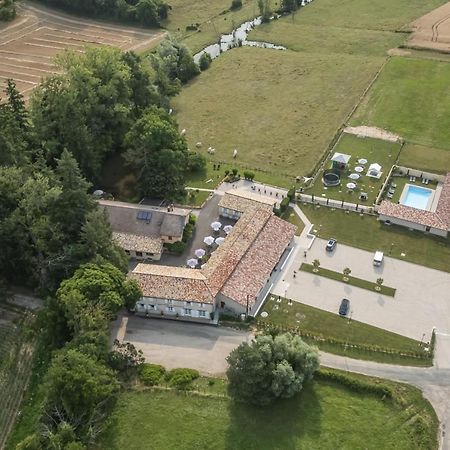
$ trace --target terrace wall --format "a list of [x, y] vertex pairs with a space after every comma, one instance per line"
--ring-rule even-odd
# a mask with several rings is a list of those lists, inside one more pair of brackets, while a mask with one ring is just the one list
[[422, 171], [415, 169], [408, 168], [403, 166], [396, 166], [397, 168], [397, 172], [401, 172], [406, 175], [408, 176], [412, 176], [420, 178], [425, 178], [433, 181], [444, 182], [445, 178], [445, 175], [440, 175], [432, 173]]
[[376, 207], [362, 204], [351, 203], [339, 200], [332, 199], [325, 197], [312, 196], [307, 194], [297, 193], [296, 197], [298, 201], [307, 203], [316, 204], [328, 207], [354, 211], [364, 213], [370, 214], [374, 214], [376, 210]]

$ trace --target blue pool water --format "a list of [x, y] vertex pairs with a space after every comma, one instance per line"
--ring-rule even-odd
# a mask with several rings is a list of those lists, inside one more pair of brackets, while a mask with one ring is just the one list
[[432, 194], [432, 190], [416, 186], [407, 185], [407, 191], [401, 200], [400, 203], [404, 205], [419, 209], [425, 210], [429, 209], [427, 207], [429, 199]]

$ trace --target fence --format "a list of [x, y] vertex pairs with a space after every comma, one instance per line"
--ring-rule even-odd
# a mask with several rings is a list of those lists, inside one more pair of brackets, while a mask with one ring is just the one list
[[376, 211], [376, 207], [346, 202], [342, 200], [336, 200], [325, 197], [317, 197], [317, 196], [300, 193], [298, 193], [296, 197], [298, 201], [314, 204], [320, 205], [333, 208], [337, 208], [345, 210], [359, 212], [369, 214], [374, 214]]

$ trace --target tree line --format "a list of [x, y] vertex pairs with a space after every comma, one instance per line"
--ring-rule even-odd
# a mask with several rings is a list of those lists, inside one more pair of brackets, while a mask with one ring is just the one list
[[160, 26], [161, 21], [167, 19], [171, 7], [167, 3], [162, 0], [40, 0], [42, 3], [63, 9], [69, 12], [93, 18], [112, 19], [124, 22], [132, 22], [140, 24], [144, 26]]

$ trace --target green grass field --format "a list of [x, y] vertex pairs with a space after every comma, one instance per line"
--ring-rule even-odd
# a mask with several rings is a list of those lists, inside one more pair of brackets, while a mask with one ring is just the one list
[[[323, 380], [318, 380], [307, 384], [302, 392], [294, 398], [277, 402], [269, 408], [257, 408], [235, 403], [225, 398], [205, 397], [168, 391], [127, 391], [122, 394], [113, 416], [112, 423], [97, 450], [179, 450], [207, 449], [224, 450], [262, 450], [313, 449], [330, 450], [343, 449], [428, 450], [436, 448], [437, 420], [434, 412], [418, 390], [408, 386], [387, 382], [395, 390], [400, 402], [381, 399], [377, 396], [357, 393], [336, 383]], [[421, 435], [415, 426], [415, 422], [419, 417], [426, 426]], [[356, 376], [367, 382], [368, 377]], [[373, 384], [379, 380], [370, 379]]]
[[[328, 278], [345, 283], [353, 286], [372, 291], [374, 291], [377, 286], [375, 282], [362, 279], [351, 276], [347, 276], [345, 281], [343, 273], [334, 271], [320, 267], [315, 273], [314, 266], [306, 263], [302, 263], [299, 270], [303, 271]], [[394, 288], [382, 285], [379, 288], [380, 295], [381, 294], [389, 296], [394, 297], [396, 289]]]
[[[308, 205], [301, 205], [301, 208], [318, 231], [317, 236], [327, 239], [331, 236], [346, 244], [372, 251], [379, 250], [390, 256], [440, 270], [450, 272], [450, 239], [439, 238], [430, 236], [418, 231], [410, 231], [405, 228], [393, 225], [389, 227], [384, 225], [374, 217], [366, 215], [362, 217], [355, 213], [348, 213], [344, 211], [325, 207], [319, 207]], [[401, 253], [405, 253], [405, 257], [401, 257]]]
[[399, 160], [399, 164], [410, 168], [441, 174], [444, 174], [450, 171], [450, 141], [448, 149], [435, 148], [416, 144], [406, 143], [401, 152]]
[[[381, 127], [400, 135], [410, 143], [422, 145], [405, 149], [405, 156], [401, 155], [401, 159], [404, 163], [409, 161], [418, 168], [422, 168], [422, 163], [427, 170], [438, 171], [450, 170], [450, 128], [448, 124], [448, 118], [450, 114], [450, 92], [448, 88], [450, 77], [450, 64], [446, 62], [409, 58], [394, 57], [388, 63], [378, 79], [351, 119], [352, 125], [367, 125]], [[433, 151], [427, 151], [429, 147], [441, 150]], [[448, 150], [445, 156], [444, 149]]]
[[[277, 302], [277, 297], [271, 296], [260, 310], [269, 313], [267, 318], [258, 317], [258, 323], [272, 325], [272, 324], [290, 328], [299, 328], [302, 334], [308, 334], [349, 344], [348, 347], [333, 342], [312, 340], [305, 335], [304, 339], [319, 347], [321, 350], [358, 359], [371, 360], [385, 363], [406, 365], [427, 366], [431, 365], [431, 360], [427, 358], [414, 358], [375, 351], [375, 349], [390, 349], [400, 352], [423, 352], [419, 341], [360, 322], [340, 317], [336, 312], [335, 314], [294, 301], [290, 306], [286, 299], [281, 298], [281, 302]], [[350, 344], [373, 347], [374, 351], [366, 351], [357, 348], [353, 348]]]
[[[322, 182], [322, 173], [321, 171], [313, 187], [305, 191], [306, 194], [326, 197], [338, 200], [343, 200], [347, 202], [358, 203], [368, 205], [372, 205], [375, 201], [377, 195], [386, 176], [397, 159], [401, 148], [401, 143], [394, 143], [377, 139], [365, 138], [358, 138], [357, 136], [343, 133], [340, 138], [338, 143], [335, 148], [336, 152], [347, 154], [352, 156], [349, 162], [349, 168], [342, 173], [341, 182], [341, 186], [331, 187], [325, 187]], [[356, 182], [357, 188], [353, 190], [348, 190], [345, 185], [351, 181], [348, 177], [353, 172], [355, 167], [359, 165], [357, 161], [362, 158], [366, 159], [369, 163], [364, 167], [368, 168], [371, 163], [377, 163], [381, 165], [383, 174], [380, 179], [373, 178], [366, 176], [366, 171], [361, 173], [361, 178]], [[368, 194], [366, 201], [359, 201], [359, 192], [364, 192]], [[329, 160], [325, 167], [327, 169], [331, 168], [331, 163]]]
[[305, 225], [298, 215], [297, 215], [292, 207], [288, 207], [285, 212], [281, 215], [281, 218], [296, 226], [297, 226], [297, 231], [296, 229], [295, 235], [300, 236], [302, 231], [303, 231]]
[[[216, 149], [214, 160], [261, 170], [278, 177], [283, 176], [292, 184], [295, 176], [309, 174], [322, 155], [345, 116], [349, 113], [373, 75], [383, 62], [381, 57], [364, 57], [351, 55], [319, 54], [251, 48], [239, 48], [226, 53], [216, 60], [209, 69], [186, 86], [173, 102], [180, 128], [187, 128], [187, 138], [192, 150], [198, 141], [203, 143], [202, 153], [206, 155], [206, 147], [211, 146]], [[236, 160], [232, 158], [235, 147], [239, 150]]]

